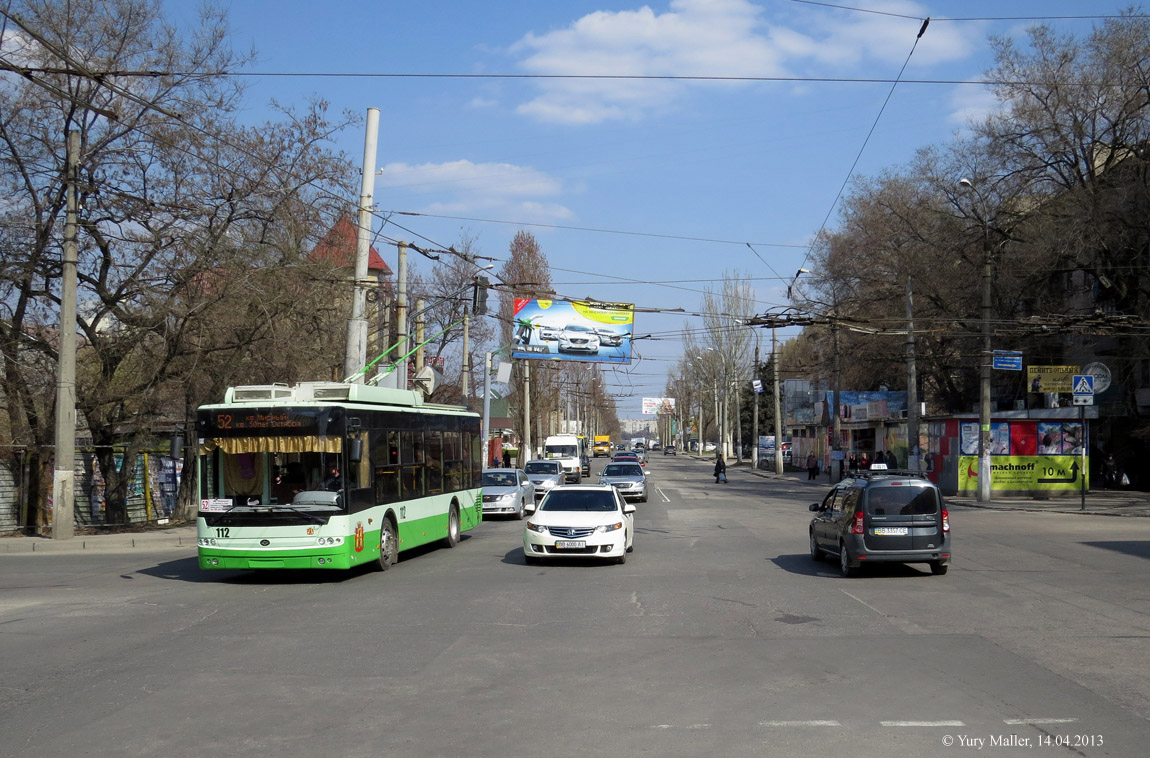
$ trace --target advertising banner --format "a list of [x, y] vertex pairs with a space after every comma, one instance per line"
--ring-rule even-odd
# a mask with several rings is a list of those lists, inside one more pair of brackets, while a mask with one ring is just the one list
[[642, 398], [642, 414], [647, 415], [655, 415], [662, 414], [669, 415], [675, 413], [676, 405], [676, 398]]
[[1029, 391], [1033, 393], [1071, 393], [1073, 389], [1072, 382], [1073, 375], [1081, 373], [1079, 366], [1027, 366], [1027, 379]]
[[633, 304], [585, 301], [546, 300], [517, 298], [514, 303], [513, 358], [525, 358], [630, 364], [634, 308]]
[[[992, 458], [992, 491], [1076, 491], [1083, 487], [1082, 477], [1088, 474], [1082, 470], [1081, 456], [1067, 455], [1052, 456], [996, 456]], [[960, 492], [976, 492], [978, 488], [978, 457], [965, 455], [960, 457], [958, 488]], [[1090, 488], [1088, 480], [1085, 487]]]

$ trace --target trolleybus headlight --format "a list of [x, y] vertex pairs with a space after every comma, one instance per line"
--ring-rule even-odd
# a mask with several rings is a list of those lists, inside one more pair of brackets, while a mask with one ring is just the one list
[[335, 539], [332, 537], [328, 537], [326, 541], [328, 545], [332, 545], [335, 544]]

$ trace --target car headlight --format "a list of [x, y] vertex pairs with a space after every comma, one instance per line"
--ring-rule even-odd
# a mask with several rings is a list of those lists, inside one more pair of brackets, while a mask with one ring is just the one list
[[500, 495], [499, 502], [515, 500], [515, 493], [508, 493], [501, 496]]
[[606, 533], [618, 530], [623, 528], [623, 522], [617, 522], [613, 524], [603, 525], [596, 526], [595, 533]]
[[527, 521], [526, 528], [530, 531], [538, 533], [547, 533], [547, 527], [542, 525], [537, 524]]

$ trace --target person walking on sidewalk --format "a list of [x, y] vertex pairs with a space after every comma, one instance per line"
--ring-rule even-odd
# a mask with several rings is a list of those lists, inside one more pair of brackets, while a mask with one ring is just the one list
[[808, 473], [808, 481], [812, 481], [817, 480], [819, 467], [819, 463], [817, 458], [813, 452], [808, 454], [806, 461], [806, 466]]
[[726, 464], [721, 452], [716, 454], [716, 459], [714, 469], [715, 483], [726, 483], [727, 479], [726, 474]]

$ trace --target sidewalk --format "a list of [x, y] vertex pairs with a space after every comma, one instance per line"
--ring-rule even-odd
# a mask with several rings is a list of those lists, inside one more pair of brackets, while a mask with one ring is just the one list
[[195, 550], [197, 537], [195, 525], [182, 525], [173, 527], [145, 528], [137, 532], [77, 534], [69, 540], [56, 540], [51, 537], [35, 536], [13, 536], [0, 538], [0, 555], [44, 553], [60, 554], [88, 552], [129, 552], [135, 550]]
[[[945, 502], [958, 506], [983, 509], [1067, 513], [1086, 515], [1132, 517], [1150, 517], [1150, 493], [1132, 490], [1089, 490], [1086, 495], [1085, 509], [1081, 508], [1081, 496], [1077, 492], [1070, 496], [1053, 497], [1045, 500], [1023, 497], [994, 497], [987, 503], [979, 503], [976, 496], [965, 494], [947, 497]], [[751, 471], [749, 464], [738, 466], [728, 462], [728, 472], [743, 472], [766, 479], [787, 480], [795, 484], [807, 485], [824, 492], [832, 482], [826, 474], [821, 474], [816, 481], [808, 482], [805, 470], [786, 471], [781, 475], [765, 470]], [[710, 465], [714, 458], [695, 458]]]

